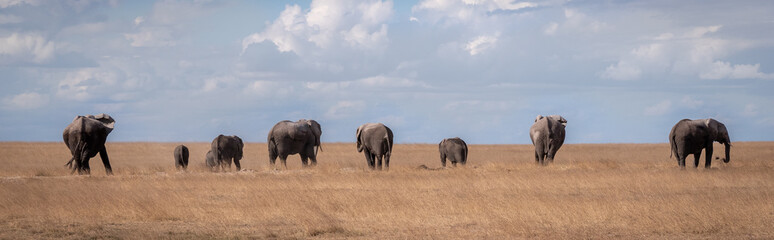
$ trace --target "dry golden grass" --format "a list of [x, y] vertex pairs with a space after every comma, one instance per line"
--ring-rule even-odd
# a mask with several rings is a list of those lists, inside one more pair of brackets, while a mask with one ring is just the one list
[[730, 164], [715, 161], [712, 170], [696, 169], [679, 170], [675, 160], [669, 158], [668, 144], [646, 144], [564, 145], [553, 165], [546, 167], [535, 166], [530, 145], [471, 145], [468, 167], [433, 171], [416, 169], [422, 164], [434, 169], [440, 166], [436, 144], [396, 145], [390, 172], [366, 171], [364, 157], [355, 151], [354, 144], [325, 144], [317, 168], [301, 169], [298, 156], [289, 157], [289, 170], [273, 171], [269, 169], [265, 144], [246, 144], [242, 172], [210, 173], [202, 166], [209, 143], [186, 143], [191, 152], [189, 172], [181, 173], [174, 170], [172, 151], [177, 143], [111, 143], [107, 146], [116, 176], [106, 177], [99, 157], [91, 160], [92, 176], [72, 176], [63, 165], [70, 157], [63, 143], [0, 143], [0, 238], [165, 238], [178, 239], [201, 238], [355, 238], [400, 239], [609, 238], [704, 238], [723, 239], [774, 238], [774, 142], [735, 143]]

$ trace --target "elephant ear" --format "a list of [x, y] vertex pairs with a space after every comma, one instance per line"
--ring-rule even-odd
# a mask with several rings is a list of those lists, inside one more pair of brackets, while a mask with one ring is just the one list
[[564, 126], [568, 125], [567, 124], [567, 120], [561, 116], [557, 116], [559, 117], [559, 122]]
[[710, 118], [706, 119], [705, 120], [705, 125], [707, 128], [709, 132], [711, 137], [714, 139], [718, 139], [718, 131], [719, 125], [720, 123], [714, 119]]
[[536, 120], [535, 118], [535, 122], [536, 122], [541, 119], [545, 117], [541, 115], [537, 115]]
[[110, 115], [103, 113], [102, 113], [95, 116], [89, 115], [86, 117], [92, 118], [99, 121], [108, 129], [108, 133], [112, 131], [114, 129], [115, 121]]
[[321, 126], [317, 121], [313, 120], [306, 120], [306, 122], [310, 127], [312, 130], [313, 134], [315, 137], [315, 146], [320, 146], [321, 144], [321, 137], [322, 133]]
[[363, 150], [363, 148], [361, 140], [361, 136], [362, 130], [365, 125], [362, 125], [358, 127], [356, 133], [356, 140], [357, 148], [358, 152], [362, 152]]

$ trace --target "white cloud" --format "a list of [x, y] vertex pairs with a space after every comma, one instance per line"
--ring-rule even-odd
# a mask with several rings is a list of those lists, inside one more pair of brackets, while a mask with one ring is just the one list
[[426, 88], [431, 87], [425, 83], [405, 78], [400, 78], [388, 77], [381, 75], [358, 79], [355, 83], [361, 86], [372, 87], [390, 87], [394, 88], [398, 87], [403, 88], [408, 88], [419, 87]]
[[387, 35], [388, 27], [385, 22], [393, 15], [393, 6], [392, 1], [369, 1], [363, 2], [347, 0], [336, 1], [332, 0], [314, 0], [310, 5], [310, 9], [304, 15], [299, 5], [289, 5], [281, 12], [280, 16], [265, 28], [262, 32], [249, 35], [242, 40], [243, 54], [250, 45], [270, 40], [280, 52], [293, 52], [298, 55], [305, 55], [308, 49], [328, 49], [336, 47], [344, 47], [368, 50], [381, 50], [387, 41]]
[[[237, 82], [237, 78], [234, 77], [229, 75], [230, 76], [223, 76], [211, 77], [204, 80], [201, 90], [204, 92], [210, 92], [214, 91], [218, 89], [224, 88]], [[247, 89], [248, 89], [252, 88], [249, 85]]]
[[722, 26], [723, 25], [714, 25], [716, 26], [697, 27], [687, 32], [682, 36], [685, 38], [700, 38], [704, 37], [707, 33], [714, 33], [718, 31]]
[[291, 93], [294, 91], [294, 87], [292, 85], [288, 85], [281, 82], [264, 80], [257, 80], [249, 84], [245, 90], [248, 94], [259, 96], [269, 96], [286, 95]]
[[139, 16], [134, 19], [134, 23], [136, 26], [141, 24], [141, 23], [145, 22], [145, 17], [141, 16]]
[[3, 104], [5, 109], [15, 109], [19, 110], [24, 109], [34, 109], [39, 108], [46, 105], [49, 101], [49, 97], [47, 95], [34, 92], [28, 92], [8, 97], [3, 100]]
[[715, 61], [708, 70], [699, 74], [700, 78], [705, 79], [774, 79], [774, 74], [769, 74], [763, 73], [759, 71], [760, 64], [736, 64], [732, 65], [731, 63], [722, 61]]
[[498, 38], [499, 33], [495, 35], [488, 35], [480, 36], [468, 42], [465, 48], [470, 54], [471, 56], [479, 54], [489, 49], [494, 48]]
[[366, 105], [364, 101], [339, 101], [335, 105], [330, 107], [324, 115], [325, 119], [346, 119], [361, 113], [365, 108]]
[[661, 116], [668, 113], [672, 110], [672, 105], [671, 101], [667, 100], [658, 103], [652, 106], [648, 107], [644, 110], [644, 115], [649, 116]]
[[67, 73], [65, 77], [60, 81], [59, 81], [56, 95], [59, 97], [79, 101], [83, 101], [91, 99], [97, 96], [111, 94], [106, 91], [108, 86], [116, 85], [119, 82], [117, 74], [113, 72], [95, 68], [87, 68]]
[[672, 74], [694, 76], [704, 79], [773, 79], [774, 75], [760, 72], [760, 64], [733, 64], [726, 61], [718, 60], [736, 52], [751, 47], [749, 43], [739, 40], [729, 40], [708, 36], [712, 33], [718, 32], [723, 26], [717, 25], [716, 26], [696, 27], [685, 30], [684, 34], [663, 33], [656, 37], [650, 38], [649, 42], [636, 47], [622, 56], [618, 62], [607, 67], [602, 75], [605, 78], [621, 80], [638, 79], [644, 75], [657, 74]]
[[375, 89], [398, 88], [430, 88], [431, 86], [423, 82], [405, 78], [389, 77], [381, 75], [368, 77], [352, 81], [324, 82], [307, 82], [303, 85], [308, 89], [325, 92], [330, 92], [341, 91], [344, 89]]
[[412, 7], [412, 12], [425, 12], [429, 13], [429, 17], [437, 21], [441, 19], [449, 19], [463, 22], [472, 20], [476, 21], [496, 11], [513, 11], [537, 7], [541, 5], [531, 2], [516, 2], [512, 0], [430, 0], [425, 0]]
[[156, 47], [175, 46], [176, 42], [173, 37], [171, 33], [165, 29], [155, 28], [157, 29], [150, 28], [146, 28], [139, 32], [131, 34], [124, 34], [125, 38], [130, 41], [130, 45], [133, 47]]
[[40, 4], [38, 0], [0, 0], [0, 8], [6, 8], [18, 5], [27, 4], [35, 6]]
[[412, 16], [412, 17], [409, 18], [409, 21], [412, 22], [419, 22], [419, 19], [417, 18]]
[[0, 37], [0, 57], [8, 56], [15, 60], [28, 61], [39, 63], [52, 59], [55, 54], [56, 45], [53, 41], [49, 41], [37, 34], [24, 34], [14, 33], [6, 37]]
[[552, 22], [544, 28], [544, 34], [549, 35], [555, 35], [559, 33], [584, 34], [596, 33], [608, 27], [607, 23], [594, 19], [575, 9], [564, 8], [564, 21], [560, 23], [556, 22]]
[[602, 74], [602, 77], [605, 78], [617, 80], [631, 80], [639, 78], [642, 72], [640, 68], [626, 61], [620, 61], [613, 65], [608, 66]]

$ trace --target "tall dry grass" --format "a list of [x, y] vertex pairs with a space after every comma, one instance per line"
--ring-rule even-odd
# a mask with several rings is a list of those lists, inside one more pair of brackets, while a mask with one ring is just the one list
[[191, 152], [189, 172], [175, 172], [172, 154], [174, 143], [110, 143], [107, 147], [116, 176], [106, 177], [99, 158], [91, 159], [92, 176], [72, 176], [62, 165], [70, 158], [63, 143], [0, 143], [0, 238], [232, 238], [429, 238], [448, 239], [493, 238], [774, 238], [774, 142], [741, 142], [734, 145], [730, 164], [715, 161], [711, 170], [696, 169], [678, 170], [675, 159], [670, 159], [667, 144], [598, 144], [564, 145], [552, 166], [535, 166], [531, 145], [471, 145], [468, 167], [433, 171], [416, 168], [422, 164], [434, 169], [440, 166], [436, 144], [396, 144], [389, 172], [366, 171], [364, 157], [355, 151], [354, 144], [324, 144], [317, 168], [302, 169], [298, 156], [289, 157], [288, 170], [276, 171], [269, 169], [265, 144], [246, 144], [242, 172], [210, 173], [202, 166], [209, 143], [186, 143]]

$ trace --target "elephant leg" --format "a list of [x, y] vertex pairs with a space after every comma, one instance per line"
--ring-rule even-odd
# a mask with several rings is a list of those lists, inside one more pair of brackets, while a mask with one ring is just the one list
[[83, 169], [85, 174], [90, 175], [90, 168], [89, 159], [90, 158], [86, 157], [82, 164]]
[[286, 161], [287, 162], [286, 160], [288, 155], [287, 154], [283, 154], [280, 156], [280, 160], [285, 170], [289, 169], [287, 167]]
[[535, 153], [535, 163], [539, 164], [540, 163], [540, 159], [539, 155], [537, 151], [533, 152]]
[[310, 163], [312, 167], [316, 166], [317, 165], [317, 161], [316, 156], [315, 154], [311, 154], [313, 155], [309, 155], [311, 156], [309, 157], [311, 161]]
[[389, 153], [384, 155], [384, 162], [385, 160], [384, 170], [387, 171], [389, 170], [390, 156], [390, 154]]
[[685, 161], [687, 157], [687, 154], [683, 154], [685, 153], [678, 155], [678, 164], [681, 169], [685, 169]]
[[382, 170], [382, 163], [383, 155], [378, 155], [376, 156], [377, 164], [377, 170]]
[[101, 151], [99, 152], [100, 156], [101, 159], [105, 168], [107, 176], [108, 175], [113, 175], [112, 168], [109, 162], [109, 160], [108, 155], [105, 148], [103, 147]]
[[84, 147], [84, 149], [80, 154], [79, 159], [77, 163], [78, 169], [78, 174], [80, 175], [84, 174], [88, 174], [87, 170], [88, 160], [88, 153], [86, 149]]
[[299, 154], [302, 162], [302, 166], [305, 167], [309, 166], [308, 165], [308, 156], [305, 155], [307, 154]]
[[239, 171], [241, 170], [241, 167], [240, 160], [234, 159], [234, 163], [236, 167], [236, 170]]
[[446, 157], [443, 153], [442, 155], [441, 153], [440, 158], [442, 164], [442, 168], [443, 166], [445, 169], [446, 165]]
[[70, 165], [69, 168], [71, 168], [71, 173], [69, 174], [74, 174], [76, 170], [78, 170], [80, 166], [80, 154], [77, 155], [79, 156], [76, 156], [74, 155], [68, 164]]
[[451, 161], [453, 167], [457, 167], [457, 161]]
[[709, 146], [705, 148], [705, 168], [709, 169], [711, 165], [712, 157], [714, 148], [713, 150], [713, 147], [712, 142], [711, 142], [707, 145]]
[[269, 159], [270, 161], [270, 166], [272, 169], [276, 169], [275, 166], [276, 161], [277, 157], [277, 155], [275, 154], [270, 153]]
[[555, 159], [556, 150], [554, 149], [550, 149], [548, 154], [547, 155], [547, 162], [549, 163], [553, 163], [554, 157]]
[[364, 154], [366, 158], [368, 166], [372, 171], [374, 168], [374, 163], [373, 156], [370, 152], [366, 151], [364, 151]]

